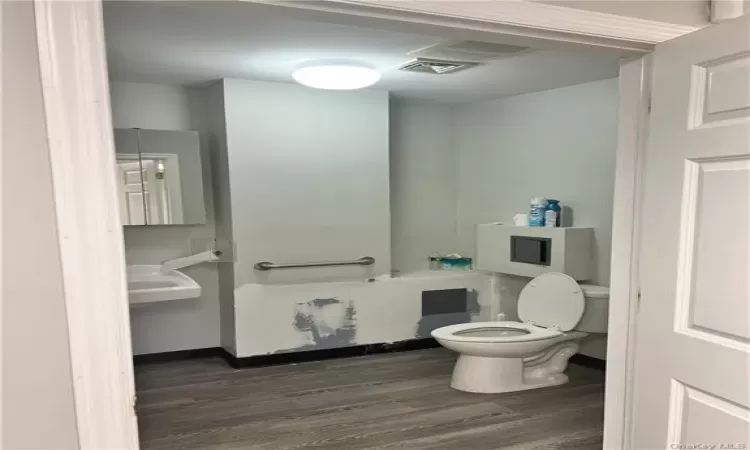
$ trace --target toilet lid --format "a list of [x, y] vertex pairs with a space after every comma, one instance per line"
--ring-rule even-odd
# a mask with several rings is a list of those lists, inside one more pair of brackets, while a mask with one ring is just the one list
[[518, 302], [518, 317], [525, 322], [530, 322], [538, 326], [558, 329], [562, 331], [571, 331], [581, 319], [585, 306], [585, 298], [580, 287], [574, 279], [564, 274], [551, 272], [539, 276], [530, 281], [522, 290]]

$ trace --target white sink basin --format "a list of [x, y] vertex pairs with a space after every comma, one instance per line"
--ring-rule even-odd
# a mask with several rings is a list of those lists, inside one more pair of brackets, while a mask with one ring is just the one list
[[195, 298], [201, 295], [201, 286], [194, 280], [183, 273], [176, 270], [167, 271], [162, 273], [160, 265], [132, 265], [127, 267], [127, 275], [129, 298], [129, 304], [139, 304]]

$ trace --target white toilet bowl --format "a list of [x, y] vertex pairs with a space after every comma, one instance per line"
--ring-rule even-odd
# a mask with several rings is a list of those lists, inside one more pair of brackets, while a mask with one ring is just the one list
[[[577, 353], [580, 341], [591, 332], [606, 332], [606, 308], [590, 308], [591, 313], [601, 317], [587, 317], [586, 322], [582, 320], [589, 298], [584, 295], [584, 291], [596, 292], [598, 299], [608, 296], [608, 289], [596, 286], [579, 285], [571, 278], [561, 273], [547, 273], [532, 280], [524, 289], [519, 297], [519, 315], [524, 322], [505, 321], [468, 323], [448, 326], [433, 330], [432, 335], [441, 345], [460, 354], [454, 370], [451, 386], [458, 390], [480, 393], [496, 393], [517, 391], [564, 384], [569, 380], [564, 373], [570, 357]], [[575, 328], [580, 322], [585, 324], [585, 330]]]

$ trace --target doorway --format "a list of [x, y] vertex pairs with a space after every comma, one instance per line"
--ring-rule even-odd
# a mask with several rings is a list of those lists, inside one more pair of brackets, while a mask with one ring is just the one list
[[[218, 419], [232, 406], [206, 398], [179, 409], [186, 414], [173, 429], [163, 424], [177, 409], [149, 399], [185, 383], [201, 384], [202, 376], [223, 380], [221, 360], [157, 364], [144, 362], [218, 350], [236, 364], [299, 358], [377, 348], [396, 342], [402, 347], [436, 345], [429, 334], [439, 327], [477, 321], [518, 321], [519, 293], [533, 276], [513, 271], [487, 270], [478, 251], [477, 226], [510, 220], [528, 209], [531, 197], [558, 198], [564, 207], [561, 223], [590, 230], [593, 244], [584, 272], [574, 274], [580, 282], [608, 287], [617, 127], [620, 51], [598, 53], [457, 39], [452, 37], [323, 22], [253, 5], [113, 3], [104, 4], [113, 127], [121, 134], [127, 131], [197, 132], [201, 155], [205, 222], [181, 225], [124, 227], [127, 265], [158, 264], [170, 258], [198, 253], [200, 242], [215, 240], [217, 248], [230, 248], [228, 259], [182, 270], [202, 287], [201, 296], [130, 306], [130, 316], [143, 446], [149, 448], [187, 430], [211, 430], [191, 408], [214, 407], [216, 426], [228, 426]], [[292, 79], [296, 68], [331, 59], [350, 60], [375, 68], [382, 77], [372, 88], [352, 91], [327, 91], [300, 86]], [[571, 386], [590, 390], [586, 406], [599, 421], [586, 419], [585, 445], [600, 446], [603, 414], [603, 373], [573, 367]], [[449, 390], [449, 363], [455, 356], [441, 349], [424, 352], [441, 368], [440, 378], [408, 380], [408, 370], [388, 383], [432, 383], [445, 389], [445, 402], [469, 401]], [[603, 367], [606, 356], [606, 333], [595, 333], [582, 340], [577, 360]], [[430, 257], [472, 259], [475, 270], [430, 270]], [[371, 257], [372, 265], [320, 267], [315, 262], [352, 260]], [[180, 367], [197, 377], [169, 384], [160, 379]], [[257, 270], [257, 265], [283, 265], [290, 261], [314, 266], [291, 270]], [[573, 421], [545, 439], [569, 439], [578, 425]], [[236, 373], [223, 366], [236, 383], [266, 373], [261, 370]], [[155, 146], [139, 156], [144, 168], [161, 149]], [[384, 426], [380, 439], [408, 439]], [[491, 410], [506, 408], [521, 417], [529, 412], [498, 402]], [[385, 355], [377, 359], [385, 369], [402, 357]], [[606, 294], [591, 309], [607, 314]], [[259, 401], [250, 385], [242, 394], [248, 402]], [[557, 398], [544, 407], [562, 411], [565, 405]], [[309, 386], [337, 392], [337, 384], [313, 385]], [[279, 443], [286, 433], [268, 436], [269, 444]], [[255, 428], [254, 418], [232, 426]], [[475, 414], [463, 414], [462, 421], [479, 421]], [[326, 439], [322, 430], [313, 430], [314, 439]], [[360, 383], [377, 382], [380, 371]], [[273, 412], [281, 418], [289, 412], [282, 408]], [[183, 193], [192, 180], [183, 176]], [[337, 401], [321, 395], [315, 402]], [[360, 398], [348, 396], [343, 407]]]
[[[37, 14], [42, 22], [45, 20], [54, 21], [53, 19], [60, 19], [64, 17], [84, 16], [87, 14], [93, 14], [92, 18], [96, 16], [96, 6], [94, 6], [92, 10], [90, 7], [82, 8], [77, 10], [65, 9], [61, 8], [58, 10], [59, 14], [58, 16], [53, 15], [51, 9], [39, 8], [42, 11]], [[100, 328], [95, 327], [86, 331], [90, 334], [93, 333], [99, 333], [103, 338], [102, 342], [116, 343], [116, 340], [108, 340], [108, 336], [112, 337], [109, 330], [120, 329], [123, 324], [118, 325], [115, 314], [114, 326], [106, 327], [106, 323], [102, 321], [100, 324]], [[83, 295], [77, 296], [81, 300], [80, 304], [83, 305], [88, 298], [101, 298], [102, 289], [106, 290], [107, 288], [101, 284], [91, 284], [83, 292], [90, 292], [92, 296]], [[106, 435], [114, 439], [128, 434], [125, 431], [128, 427], [126, 422], [119, 421], [119, 416], [114, 421], [115, 424], [119, 424], [119, 428], [117, 430], [125, 432], [124, 435], [116, 431], [112, 433], [108, 433]], [[52, 42], [48, 42], [43, 39], [45, 35], [43, 33], [40, 49], [47, 52], [52, 48], [67, 41]], [[123, 280], [121, 279], [121, 275], [113, 275], [115, 283], [110, 286], [119, 286], [116, 281], [118, 276], [120, 277], [120, 291], [118, 294], [118, 289], [111, 289], [113, 296], [112, 298], [119, 298], [123, 295], [121, 291], [123, 284]], [[116, 388], [118, 389], [110, 399], [121, 398], [123, 393], [127, 394], [127, 382], [122, 385], [122, 389]], [[57, 28], [54, 30], [61, 36], [65, 36], [66, 26], [63, 22], [55, 22]], [[88, 424], [93, 423], [92, 417], [84, 415], [83, 410], [79, 416], [79, 422], [83, 424]], [[77, 104], [76, 102], [59, 102], [55, 103], [51, 98], [48, 98], [48, 102], [54, 105], [64, 104], [68, 107], [74, 109]], [[90, 240], [94, 239], [98, 236], [101, 237], [103, 242], [107, 242], [108, 237], [104, 235], [89, 234], [86, 239]], [[64, 82], [65, 78], [66, 72], [59, 72], [54, 75], [58, 77], [57, 82]], [[127, 381], [128, 375], [127, 364], [125, 370], [118, 372], [123, 379]], [[95, 37], [101, 32], [95, 27], [87, 30]], [[80, 395], [81, 392], [87, 392], [88, 387], [84, 384], [78, 386]], [[75, 286], [77, 278], [74, 276], [68, 279], [68, 284]], [[109, 422], [103, 422], [101, 427], [97, 429], [104, 429], [113, 425]], [[85, 439], [92, 439], [96, 441], [98, 435], [92, 434], [87, 434]], [[77, 365], [75, 370], [79, 371], [86, 370], [87, 365]], [[643, 44], [640, 48], [640, 50], [647, 50], [650, 48], [649, 44]], [[121, 250], [120, 250], [105, 254], [112, 255], [122, 255]], [[118, 354], [120, 346], [113, 345], [114, 354]], [[107, 379], [108, 375], [102, 372], [96, 376], [102, 376], [102, 379]], [[120, 386], [120, 383], [105, 383], [110, 386]], [[75, 329], [74, 324], [71, 324], [71, 333], [77, 333], [73, 330]], [[91, 375], [97, 374], [97, 371], [90, 371], [86, 372]], [[97, 45], [99, 44], [96, 38], [90, 41]], [[599, 40], [597, 44], [593, 45], [602, 45], [602, 40]], [[634, 85], [640, 86], [640, 79], [638, 83], [631, 83]], [[86, 198], [86, 195], [83, 191], [81, 198]], [[634, 45], [630, 48], [637, 49], [638, 45]], [[559, 41], [565, 41], [565, 39], [561, 36]], [[75, 305], [71, 305], [72, 310], [75, 310]], [[96, 18], [91, 22], [88, 23], [96, 23]], [[651, 42], [658, 42], [660, 39], [656, 39]], [[76, 345], [71, 346], [75, 348], [81, 348]], [[611, 36], [612, 34], [604, 33], [602, 34]], [[108, 185], [105, 180], [102, 185]], [[115, 260], [112, 265], [118, 265]], [[107, 279], [111, 281], [111, 278], [106, 278], [106, 277], [101, 280]], [[68, 92], [75, 92], [75, 88]], [[66, 222], [62, 228], [66, 229]], [[69, 254], [63, 251], [64, 256]], [[637, 90], [639, 93], [642, 89], [638, 88]], [[63, 260], [65, 261], [67, 257], [63, 256]], [[69, 117], [77, 117], [76, 115], [72, 115]], [[103, 441], [99, 440], [100, 446]], [[127, 337], [127, 332], [123, 335]], [[337, 13], [341, 14], [340, 9]], [[98, 253], [101, 249], [97, 248]], [[117, 311], [116, 307], [113, 313]], [[75, 138], [72, 134], [70, 137]], [[112, 220], [111, 216], [108, 220]], [[90, 440], [85, 441], [90, 443]], [[122, 443], [122, 440], [117, 441]], [[117, 410], [115, 409], [109, 408], [112, 410]], [[74, 339], [72, 340], [79, 342]], [[60, 100], [60, 98], [55, 99]], [[105, 141], [105, 146], [107, 145]], [[95, 293], [98, 295], [93, 295]], [[81, 429], [86, 429], [85, 427]], [[91, 429], [96, 429], [95, 427]]]

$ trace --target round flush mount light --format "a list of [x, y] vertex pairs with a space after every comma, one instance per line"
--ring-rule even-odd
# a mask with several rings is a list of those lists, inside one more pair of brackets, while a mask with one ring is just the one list
[[379, 72], [363, 64], [348, 62], [336, 62], [334, 63], [315, 63], [303, 66], [295, 71], [292, 75], [295, 80], [301, 84], [313, 88], [333, 90], [352, 90], [364, 88], [372, 85], [379, 81], [381, 76]]

